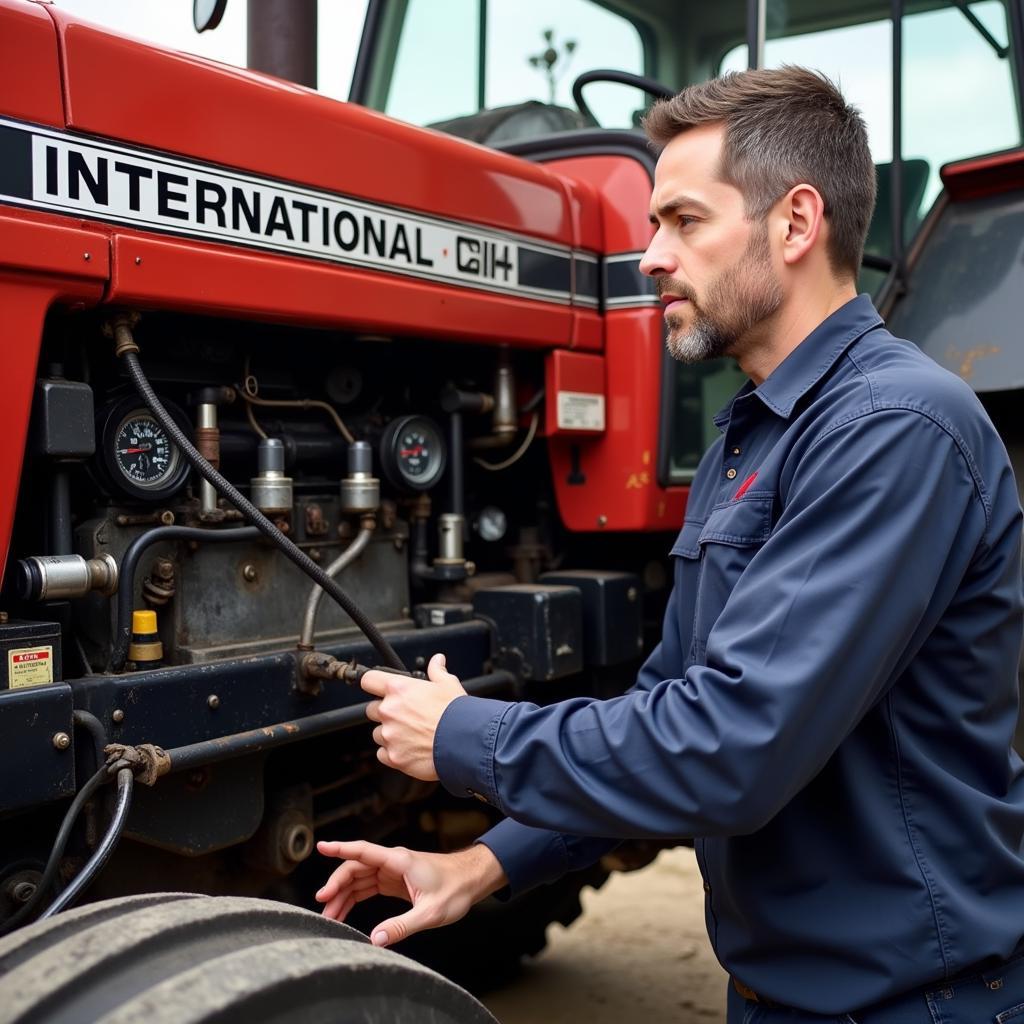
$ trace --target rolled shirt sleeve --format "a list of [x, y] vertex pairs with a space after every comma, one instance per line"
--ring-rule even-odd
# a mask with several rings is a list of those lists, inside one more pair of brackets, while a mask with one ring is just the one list
[[[439, 724], [435, 745], [442, 784], [456, 794], [479, 793], [513, 820], [536, 830], [614, 838], [737, 835], [758, 830], [810, 780], [909, 662], [947, 605], [987, 527], [986, 503], [966, 453], [946, 427], [923, 413], [899, 408], [868, 410], [817, 434], [805, 448], [795, 448], [778, 484], [783, 508], [770, 535], [745, 565], [706, 638], [704, 661], [673, 679], [670, 667], [686, 664], [656, 652], [641, 675], [644, 685], [611, 700], [575, 699], [545, 707], [462, 697], [451, 704]], [[489, 833], [497, 855], [519, 860], [533, 841], [548, 873], [562, 855], [556, 836], [521, 834], [505, 823]]]

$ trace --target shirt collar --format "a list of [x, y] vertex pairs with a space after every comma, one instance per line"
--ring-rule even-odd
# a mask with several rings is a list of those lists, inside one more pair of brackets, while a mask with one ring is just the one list
[[846, 303], [823, 321], [794, 349], [757, 389], [748, 381], [729, 405], [713, 418], [717, 426], [723, 430], [731, 415], [733, 402], [753, 393], [771, 410], [786, 420], [790, 417], [798, 400], [812, 388], [829, 371], [851, 344], [868, 331], [882, 325], [884, 321], [874, 307], [870, 295], [862, 294]]

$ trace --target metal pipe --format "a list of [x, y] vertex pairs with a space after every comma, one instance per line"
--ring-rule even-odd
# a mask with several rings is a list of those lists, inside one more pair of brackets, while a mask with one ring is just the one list
[[[341, 554], [324, 570], [332, 579], [359, 558], [368, 545], [373, 534], [373, 528], [364, 526]], [[298, 645], [300, 649], [313, 649], [316, 619], [324, 591], [319, 585], [314, 585], [307, 601], [300, 638]]]
[[[367, 701], [294, 720], [170, 749], [165, 751], [170, 760], [169, 774], [184, 771], [246, 755], [273, 749], [298, 741], [315, 737], [366, 723], [365, 709]], [[470, 695], [481, 696], [516, 685], [518, 679], [513, 673], [502, 670], [461, 681]]]
[[448, 462], [450, 505], [449, 511], [453, 514], [464, 515], [464, 439], [462, 413], [458, 411], [451, 411], [449, 419], [450, 424], [449, 439], [449, 458]]
[[754, 69], [761, 68], [764, 63], [764, 52], [766, 33], [766, 14], [767, 0], [747, 0], [747, 34], [748, 56], [748, 69]]
[[892, 156], [890, 170], [891, 227], [893, 268], [898, 280], [903, 278], [904, 267], [904, 229], [902, 187], [903, 183], [902, 154], [902, 28], [903, 0], [891, 0], [892, 30], [892, 59], [893, 73], [892, 96]]
[[[214, 468], [219, 468], [219, 443], [217, 407], [214, 403], [200, 403], [197, 412], [197, 446]], [[208, 519], [217, 517], [219, 511], [217, 490], [204, 478], [200, 478], [201, 519]], [[208, 438], [209, 450], [204, 451], [202, 440]]]
[[317, 87], [317, 0], [249, 0], [247, 24], [247, 67], [313, 88]]

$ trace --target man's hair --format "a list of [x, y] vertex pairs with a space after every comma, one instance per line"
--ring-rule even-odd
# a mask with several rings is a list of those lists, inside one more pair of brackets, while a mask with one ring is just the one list
[[834, 273], [857, 275], [876, 196], [876, 174], [868, 144], [865, 124], [858, 110], [847, 103], [836, 86], [822, 74], [794, 65], [773, 69], [760, 69], [736, 72], [686, 88], [675, 97], [655, 103], [642, 122], [650, 141], [661, 147], [683, 132], [704, 125], [721, 123], [725, 129], [719, 177], [742, 192], [748, 219], [761, 220], [776, 202], [794, 186], [805, 182], [820, 192], [829, 228], [827, 254]]

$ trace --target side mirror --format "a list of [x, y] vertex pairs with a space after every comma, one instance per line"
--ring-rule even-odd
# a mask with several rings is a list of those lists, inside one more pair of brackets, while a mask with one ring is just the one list
[[193, 22], [195, 30], [199, 33], [217, 28], [221, 21], [227, 4], [227, 0], [193, 0]]

